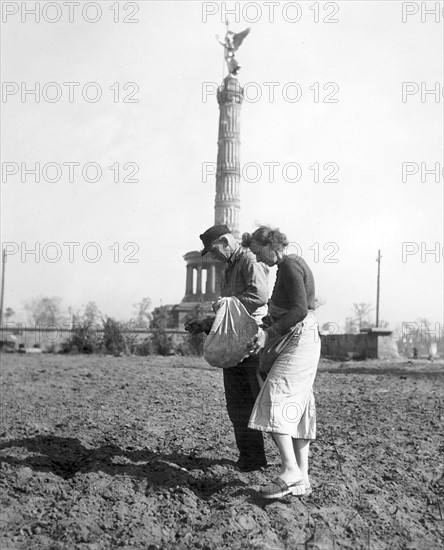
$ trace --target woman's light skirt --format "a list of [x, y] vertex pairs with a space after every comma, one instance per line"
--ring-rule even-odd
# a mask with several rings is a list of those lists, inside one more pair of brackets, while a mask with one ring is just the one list
[[316, 413], [313, 386], [320, 356], [320, 349], [321, 345], [316, 318], [313, 311], [309, 311], [303, 322], [302, 332], [298, 342], [297, 334], [287, 346], [274, 363], [263, 386], [254, 406], [249, 423], [250, 428], [268, 432], [287, 434], [294, 438], [303, 439], [316, 439]]

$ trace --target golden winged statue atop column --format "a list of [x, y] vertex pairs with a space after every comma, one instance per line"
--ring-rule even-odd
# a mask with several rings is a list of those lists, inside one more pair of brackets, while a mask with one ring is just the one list
[[224, 48], [225, 61], [226, 61], [229, 73], [235, 76], [241, 67], [235, 58], [235, 52], [238, 50], [244, 39], [250, 32], [250, 28], [248, 28], [243, 31], [239, 33], [235, 33], [229, 30], [229, 23], [226, 19], [226, 26], [227, 28], [224, 41], [222, 42], [216, 34], [216, 37], [219, 42]]

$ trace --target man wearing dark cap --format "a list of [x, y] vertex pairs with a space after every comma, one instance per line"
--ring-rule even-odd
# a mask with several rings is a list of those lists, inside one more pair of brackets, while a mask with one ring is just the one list
[[[266, 312], [266, 305], [268, 298], [268, 267], [256, 261], [254, 254], [239, 245], [227, 225], [214, 225], [200, 235], [203, 245], [202, 256], [208, 253], [216, 260], [227, 264], [221, 284], [220, 297], [236, 296], [259, 325]], [[257, 396], [260, 390], [256, 375], [258, 364], [258, 356], [250, 356], [235, 367], [223, 369], [224, 384], [228, 415], [233, 425], [237, 447], [240, 454], [236, 464], [240, 471], [248, 472], [262, 468], [267, 465], [262, 432], [248, 428], [248, 422]], [[184, 328], [192, 333], [209, 332], [213, 318], [201, 320], [190, 320]]]

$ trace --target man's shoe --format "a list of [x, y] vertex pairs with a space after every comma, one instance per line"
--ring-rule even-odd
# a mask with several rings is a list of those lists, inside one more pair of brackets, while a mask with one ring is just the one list
[[240, 458], [235, 464], [235, 465], [240, 472], [244, 472], [245, 473], [253, 471], [261, 470], [261, 469], [266, 467], [267, 465], [267, 461], [255, 462], [248, 461], [242, 458]]

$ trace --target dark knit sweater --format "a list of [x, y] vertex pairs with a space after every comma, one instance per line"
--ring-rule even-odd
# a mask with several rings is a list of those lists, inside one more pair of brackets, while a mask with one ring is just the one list
[[282, 317], [267, 330], [271, 338], [284, 334], [293, 326], [305, 318], [309, 310], [315, 310], [315, 285], [313, 275], [311, 270], [303, 258], [295, 255], [287, 255], [278, 266], [277, 276], [272, 295], [271, 300], [276, 306], [289, 310]]

